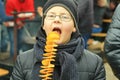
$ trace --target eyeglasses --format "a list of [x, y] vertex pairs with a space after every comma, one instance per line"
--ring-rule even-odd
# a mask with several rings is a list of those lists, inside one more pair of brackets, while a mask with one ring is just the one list
[[71, 16], [70, 16], [66, 14], [58, 15], [52, 14], [49, 14], [45, 15], [45, 18], [49, 20], [54, 20], [57, 16], [63, 21], [67, 22], [71, 20]]

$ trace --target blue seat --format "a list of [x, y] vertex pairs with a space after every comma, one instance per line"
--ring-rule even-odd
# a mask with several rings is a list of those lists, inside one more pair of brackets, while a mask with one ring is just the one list
[[102, 31], [102, 28], [100, 26], [99, 28], [93, 27], [92, 29], [92, 33], [98, 33]]

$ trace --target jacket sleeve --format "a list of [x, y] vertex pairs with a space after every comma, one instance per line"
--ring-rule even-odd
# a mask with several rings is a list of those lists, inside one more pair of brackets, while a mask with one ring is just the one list
[[105, 47], [104, 48], [106, 57], [115, 75], [120, 79], [120, 4], [119, 4], [115, 11], [113, 16], [112, 19], [112, 23], [110, 24], [109, 29], [107, 33], [107, 35], [105, 41]]
[[95, 76], [94, 80], [106, 80], [106, 74], [104, 66], [103, 61], [100, 57], [97, 57], [97, 66], [95, 72]]
[[20, 56], [18, 56], [14, 67], [13, 70], [12, 74], [10, 78], [10, 80], [24, 80], [23, 72], [21, 63], [20, 58]]

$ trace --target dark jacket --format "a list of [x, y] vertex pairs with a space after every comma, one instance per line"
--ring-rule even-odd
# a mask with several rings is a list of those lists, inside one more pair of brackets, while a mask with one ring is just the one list
[[[81, 55], [81, 59], [79, 59], [77, 63], [79, 63], [76, 65], [80, 66], [78, 68], [80, 69], [78, 69], [79, 71], [79, 77], [80, 79], [78, 80], [99, 80], [97, 79], [101, 80], [105, 80], [105, 70], [103, 66], [102, 59], [96, 55], [86, 50], [85, 49], [84, 54]], [[14, 74], [14, 76], [11, 76], [10, 80], [35, 80], [33, 79], [32, 78], [32, 70], [34, 66], [34, 65], [36, 62], [37, 61], [34, 50], [32, 50], [34, 49], [30, 50], [22, 54], [17, 57], [16, 66], [15, 66], [12, 74]]]
[[[106, 6], [101, 7], [101, 6], [98, 5], [98, 1], [100, 0], [94, 0], [94, 24], [96, 24], [100, 26], [102, 26], [102, 21], [106, 8]], [[103, 4], [104, 4], [104, 3], [103, 2]]]
[[107, 33], [107, 36], [105, 40], [105, 52], [106, 58], [107, 58], [109, 63], [110, 63], [111, 68], [112, 66], [112, 70], [113, 70], [115, 75], [120, 79], [120, 4], [119, 4], [115, 11], [115, 12], [112, 18], [112, 22], [109, 27], [109, 29]]
[[78, 10], [77, 8], [79, 19], [79, 27], [78, 27], [81, 34], [83, 35], [87, 34], [91, 34], [93, 25], [93, 0], [76, 0], [78, 3]]

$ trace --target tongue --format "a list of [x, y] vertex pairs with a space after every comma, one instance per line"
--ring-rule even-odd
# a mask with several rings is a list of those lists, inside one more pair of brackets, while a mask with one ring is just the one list
[[60, 34], [61, 34], [61, 30], [58, 28], [54, 28], [53, 31], [55, 31]]

